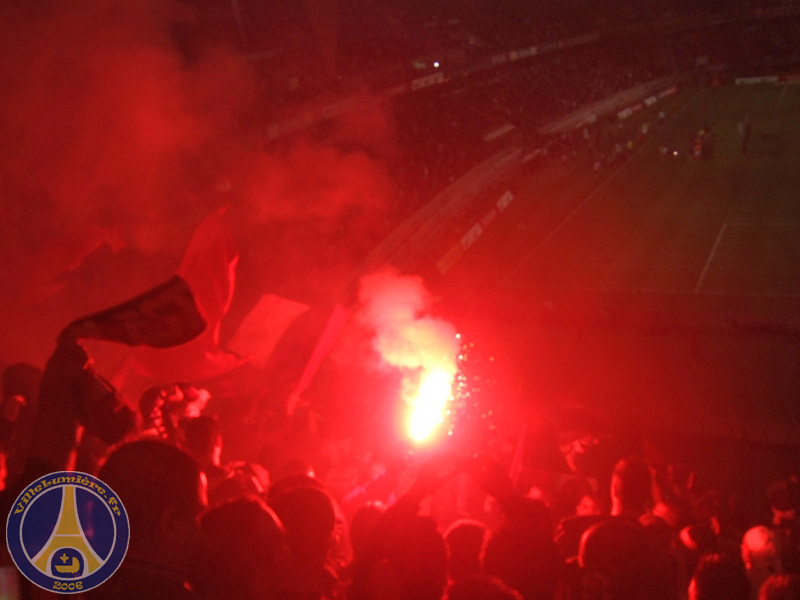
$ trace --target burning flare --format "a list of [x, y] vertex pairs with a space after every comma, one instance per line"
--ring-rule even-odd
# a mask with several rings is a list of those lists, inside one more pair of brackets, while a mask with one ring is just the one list
[[375, 331], [373, 346], [386, 364], [399, 369], [403, 376], [403, 398], [409, 406], [408, 417], [405, 429], [412, 441], [421, 442], [430, 438], [444, 420], [448, 402], [452, 396], [452, 385], [457, 369], [456, 359], [458, 340], [454, 326], [445, 320], [426, 314], [430, 305], [430, 298], [419, 277], [402, 276], [391, 270], [386, 270], [364, 277], [360, 283], [361, 316]]
[[411, 412], [408, 424], [408, 433], [414, 442], [421, 442], [429, 438], [438, 428], [444, 419], [447, 403], [451, 398], [453, 375], [439, 368], [423, 374], [416, 396], [411, 402]]

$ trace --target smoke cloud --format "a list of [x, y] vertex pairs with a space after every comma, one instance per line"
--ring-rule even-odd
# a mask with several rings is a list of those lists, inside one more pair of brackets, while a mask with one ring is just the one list
[[364, 277], [360, 283], [361, 319], [374, 330], [373, 347], [385, 364], [398, 370], [401, 375], [400, 395], [407, 408], [403, 415], [407, 435], [416, 442], [423, 442], [436, 431], [444, 420], [447, 402], [451, 399], [453, 381], [457, 371], [456, 357], [458, 346], [456, 330], [452, 324], [430, 314], [431, 299], [420, 278], [412, 276], [402, 276], [388, 269]]
[[373, 347], [388, 365], [403, 369], [442, 370], [453, 376], [457, 370], [456, 359], [458, 344], [455, 327], [444, 319], [428, 314], [431, 309], [431, 298], [420, 277], [399, 275], [395, 270], [387, 269], [364, 277], [360, 283], [359, 299], [362, 307], [360, 318], [374, 329]]
[[268, 123], [268, 102], [247, 62], [225, 44], [205, 37], [194, 12], [182, 3], [133, 0], [96, 0], [88, 3], [31, 1], [5, 4], [0, 10], [0, 225], [0, 277], [6, 284], [0, 305], [0, 361], [31, 360], [39, 364], [49, 352], [58, 329], [75, 317], [121, 301], [168, 278], [175, 270], [194, 229], [211, 210], [230, 204], [229, 221], [250, 270], [239, 284], [269, 291], [282, 269], [301, 279], [315, 256], [302, 245], [313, 242], [330, 254], [320, 265], [357, 263], [362, 249], [384, 223], [381, 214], [392, 188], [384, 168], [354, 143], [345, 150], [304, 140], [287, 144], [283, 150], [270, 152], [244, 140], [239, 123], [253, 114]]

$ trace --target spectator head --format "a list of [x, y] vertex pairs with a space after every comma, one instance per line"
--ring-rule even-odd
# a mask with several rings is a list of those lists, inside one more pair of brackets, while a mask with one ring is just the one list
[[259, 465], [255, 463], [237, 463], [233, 469], [229, 469], [221, 467], [205, 467], [209, 475], [209, 490], [208, 494], [209, 506], [216, 506], [232, 500], [244, 497], [264, 497], [269, 484], [269, 473]]
[[444, 534], [444, 539], [448, 553], [449, 574], [452, 581], [459, 581], [470, 575], [477, 575], [481, 572], [480, 556], [486, 529], [481, 522], [471, 519], [460, 519], [453, 523]]
[[754, 526], [743, 535], [741, 546], [741, 557], [754, 590], [759, 589], [762, 584], [768, 577], [783, 573], [781, 557], [781, 540], [772, 529], [764, 526]]
[[583, 494], [575, 507], [575, 514], [578, 516], [589, 516], [602, 514], [602, 505], [599, 498], [592, 494]]
[[612, 504], [611, 515], [616, 516], [625, 516], [636, 519], [647, 511], [652, 499], [652, 477], [649, 467], [643, 462], [637, 459], [623, 459], [616, 463], [612, 476], [611, 485], [611, 496]]
[[586, 530], [606, 518], [599, 515], [578, 516], [577, 515], [563, 519], [557, 528], [554, 539], [562, 558], [567, 559], [576, 558], [578, 554], [581, 539]]
[[716, 535], [709, 525], [697, 524], [684, 527], [679, 534], [679, 538], [682, 545], [686, 550], [701, 556], [702, 555], [716, 552], [718, 549], [718, 540]]
[[703, 557], [696, 568], [688, 589], [688, 600], [748, 600], [750, 596], [750, 584], [744, 569], [740, 562], [723, 558], [718, 554], [711, 554]]
[[519, 505], [518, 510], [516, 515], [519, 520], [519, 525], [527, 529], [533, 536], [541, 536], [552, 539], [554, 532], [554, 524], [550, 511], [543, 501], [531, 498], [523, 498]]
[[415, 516], [408, 523], [396, 545], [389, 550], [389, 563], [398, 577], [402, 598], [413, 598], [421, 600], [440, 600], [444, 591], [447, 578], [447, 559], [446, 548], [442, 537], [437, 530], [435, 521], [429, 517]]
[[679, 589], [687, 583], [681, 579], [681, 560], [679, 555], [675, 550], [675, 537], [674, 530], [661, 517], [647, 513], [640, 518], [640, 523], [643, 527], [645, 539], [647, 546], [649, 565], [648, 592], [654, 600], [658, 599], [667, 600], [677, 600], [677, 594]]
[[277, 478], [271, 483], [268, 492], [268, 504], [272, 505], [274, 499], [286, 492], [296, 488], [305, 487], [313, 487], [323, 491], [324, 488], [321, 482], [317, 479], [310, 475], [298, 473], [296, 474], [284, 475]]
[[139, 410], [140, 418], [142, 419], [144, 428], [152, 427], [153, 423], [152, 414], [159, 403], [162, 392], [162, 388], [158, 387], [152, 387], [143, 392], [139, 401]]
[[385, 511], [385, 507], [381, 504], [377, 502], [370, 502], [361, 506], [354, 514], [350, 522], [350, 538], [354, 555], [354, 559], [358, 559], [370, 535], [381, 516]]
[[767, 494], [769, 499], [773, 517], [772, 524], [779, 527], [783, 522], [796, 520], [797, 516], [797, 507], [800, 502], [798, 495], [800, 494], [797, 478], [793, 476], [786, 479], [775, 481], [770, 484], [767, 490]]
[[283, 524], [286, 534], [286, 540], [294, 562], [313, 569], [322, 569], [329, 549], [332, 543], [335, 524], [335, 510], [331, 499], [325, 491], [315, 486], [302, 486], [289, 489], [270, 499], [271, 506]]
[[800, 577], [796, 573], [789, 575], [774, 575], [770, 577], [761, 585], [758, 596], [758, 600], [800, 600]]
[[651, 511], [654, 515], [662, 519], [666, 523], [675, 531], [679, 531], [681, 527], [687, 520], [683, 508], [678, 503], [671, 500], [657, 502]]
[[[557, 548], [553, 539], [552, 526], [540, 518], [532, 518], [535, 511], [527, 510], [517, 522], [511, 522], [488, 534], [484, 546], [482, 556], [483, 567], [486, 574], [500, 578], [506, 584], [519, 591], [526, 600], [534, 600], [540, 598], [553, 598], [560, 571], [561, 562]], [[529, 504], [537, 501], [527, 500]]]
[[2, 371], [2, 385], [3, 395], [0, 413], [0, 436], [6, 456], [6, 465], [9, 475], [13, 478], [17, 477], [23, 470], [29, 447], [35, 419], [36, 408], [42, 379], [42, 371], [35, 366], [25, 363], [11, 364]]
[[219, 466], [221, 462], [222, 438], [218, 424], [215, 419], [205, 416], [184, 419], [181, 423], [184, 437], [185, 449], [201, 466], [206, 467], [211, 465]]
[[677, 548], [684, 561], [687, 575], [693, 573], [702, 557], [709, 554], [717, 553], [719, 550], [719, 541], [716, 534], [710, 526], [705, 524], [696, 524], [682, 528], [679, 533], [678, 537], [679, 543]]
[[409, 597], [418, 600], [441, 600], [447, 581], [447, 556], [444, 542], [436, 527], [435, 521], [429, 517], [417, 515], [405, 516], [394, 522], [388, 512], [378, 525], [380, 533], [374, 532], [369, 542], [369, 552], [362, 552], [359, 561], [354, 564], [353, 580], [349, 597], [355, 600], [404, 600]]
[[130, 554], [185, 571], [199, 535], [198, 515], [206, 504], [206, 485], [204, 475], [194, 460], [181, 450], [164, 442], [152, 440], [139, 440], [122, 445], [110, 454], [97, 476], [112, 488], [124, 505], [130, 522]]
[[578, 556], [578, 561], [582, 571], [596, 573], [605, 583], [607, 590], [612, 596], [633, 598], [642, 596], [647, 586], [647, 577], [651, 570], [647, 540], [644, 527], [626, 519], [612, 518], [597, 523], [585, 531], [581, 539]]
[[38, 368], [27, 363], [18, 363], [7, 366], [3, 371], [2, 376], [2, 381], [3, 401], [12, 396], [18, 395], [23, 397], [29, 402], [34, 401], [38, 395], [38, 391], [42, 380], [42, 371]]
[[282, 465], [278, 472], [278, 479], [282, 479], [297, 476], [304, 476], [313, 479], [316, 477], [315, 470], [311, 464], [301, 459], [295, 458]]
[[201, 517], [201, 539], [198, 551], [193, 562], [193, 584], [204, 597], [214, 598], [230, 597], [245, 600], [270, 597], [278, 588], [278, 576], [285, 568], [287, 559], [282, 526], [277, 516], [259, 498], [240, 498], [215, 507]]

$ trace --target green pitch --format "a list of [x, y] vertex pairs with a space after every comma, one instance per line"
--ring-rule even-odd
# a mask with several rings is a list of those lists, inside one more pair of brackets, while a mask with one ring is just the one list
[[[443, 287], [470, 298], [464, 313], [489, 334], [519, 377], [522, 394], [545, 403], [579, 400], [656, 436], [658, 431], [781, 444], [800, 444], [797, 392], [800, 388], [800, 86], [727, 86], [686, 90], [621, 122], [606, 125], [618, 138], [634, 140], [634, 149], [622, 166], [594, 171], [592, 156], [563, 160], [553, 155], [537, 170], [511, 182], [516, 200], [446, 277]], [[704, 126], [713, 132], [713, 155], [697, 160], [690, 151], [693, 135]], [[752, 130], [745, 156], [737, 123], [749, 114]], [[650, 129], [641, 142], [635, 141], [636, 129], [645, 121]], [[666, 111], [665, 123], [658, 125], [658, 111]]]
[[[530, 182], [531, 203], [543, 194], [549, 196], [542, 238], [502, 281], [508, 285], [706, 295], [738, 295], [800, 298], [800, 87], [778, 86], [750, 88], [732, 86], [685, 91], [673, 103], [662, 128], [652, 128], [642, 143], [637, 144], [630, 159], [615, 172], [587, 175], [585, 166], [577, 163], [562, 181]], [[689, 152], [694, 131], [711, 127], [714, 150], [710, 157], [697, 159]], [[737, 124], [747, 114], [753, 124], [746, 155], [742, 156], [742, 140]], [[661, 156], [660, 148], [676, 149], [678, 156]], [[649, 114], [637, 119], [653, 121], [654, 106]], [[588, 195], [584, 194], [595, 178], [597, 185]], [[559, 204], [570, 212], [556, 211]]]

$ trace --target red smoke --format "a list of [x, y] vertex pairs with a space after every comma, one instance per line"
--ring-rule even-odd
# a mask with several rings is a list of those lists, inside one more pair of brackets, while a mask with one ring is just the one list
[[403, 398], [409, 405], [407, 430], [414, 441], [420, 441], [429, 436], [444, 416], [445, 405], [450, 396], [452, 382], [457, 370], [456, 354], [459, 346], [455, 328], [451, 323], [430, 314], [431, 299], [419, 277], [402, 276], [391, 270], [386, 270], [364, 277], [361, 282], [359, 297], [362, 306], [361, 317], [374, 330], [373, 347], [387, 365], [399, 369], [403, 375]]
[[305, 140], [295, 144], [283, 154], [258, 154], [242, 165], [243, 194], [249, 214], [260, 221], [285, 221], [294, 222], [303, 219], [316, 224], [323, 233], [339, 226], [339, 219], [346, 211], [356, 208], [366, 211], [377, 211], [383, 207], [390, 192], [387, 175], [382, 165], [373, 161], [364, 152], [344, 152], [329, 146], [315, 145]]
[[2, 67], [6, 88], [2, 94], [3, 174], [3, 192], [11, 204], [24, 203], [29, 222], [23, 232], [49, 238], [73, 227], [77, 236], [95, 224], [119, 234], [128, 244], [149, 253], [165, 248], [178, 218], [195, 205], [203, 174], [198, 156], [225, 125], [229, 127], [241, 101], [250, 101], [242, 62], [218, 51], [205, 53], [203, 62], [188, 67], [171, 42], [168, 33], [169, 20], [183, 17], [160, 13], [147, 3], [99, 1], [76, 6], [71, 3], [49, 3], [47, 17], [20, 11], [14, 20], [4, 20], [2, 34], [6, 46]]
[[223, 127], [230, 127], [240, 103], [252, 100], [242, 62], [219, 50], [208, 51], [198, 64], [189, 67], [169, 39], [169, 26], [188, 17], [165, 9], [168, 3], [101, 1], [86, 3], [34, 3], [22, 9], [5, 8], [0, 22], [2, 89], [0, 96], [0, 191], [5, 209], [0, 217], [4, 234], [1, 245], [5, 265], [3, 274], [13, 298], [31, 302], [46, 297], [64, 283], [64, 276], [79, 266], [85, 257], [105, 243], [116, 251], [127, 246], [148, 255], [181, 251], [193, 227], [213, 203], [206, 195], [202, 158]]
[[[6, 283], [0, 313], [2, 361], [41, 360], [49, 351], [59, 328], [78, 316], [126, 299], [172, 276], [196, 225], [212, 210], [230, 203], [229, 221], [239, 244], [257, 244], [248, 253], [293, 265], [292, 276], [302, 279], [308, 251], [296, 245], [292, 235], [262, 239], [252, 228], [291, 225], [333, 252], [342, 247], [342, 256], [356, 263], [359, 250], [374, 230], [391, 189], [384, 168], [358, 150], [344, 151], [309, 143], [294, 143], [278, 155], [245, 144], [238, 123], [256, 112], [266, 123], [268, 99], [257, 94], [259, 85], [243, 59], [223, 44], [210, 41], [197, 26], [196, 16], [183, 3], [140, 0], [96, 0], [92, 2], [25, 3], [23, 7], [0, 7], [0, 195], [4, 207], [0, 216], [0, 278]], [[269, 291], [271, 272], [253, 268], [242, 284]]]

